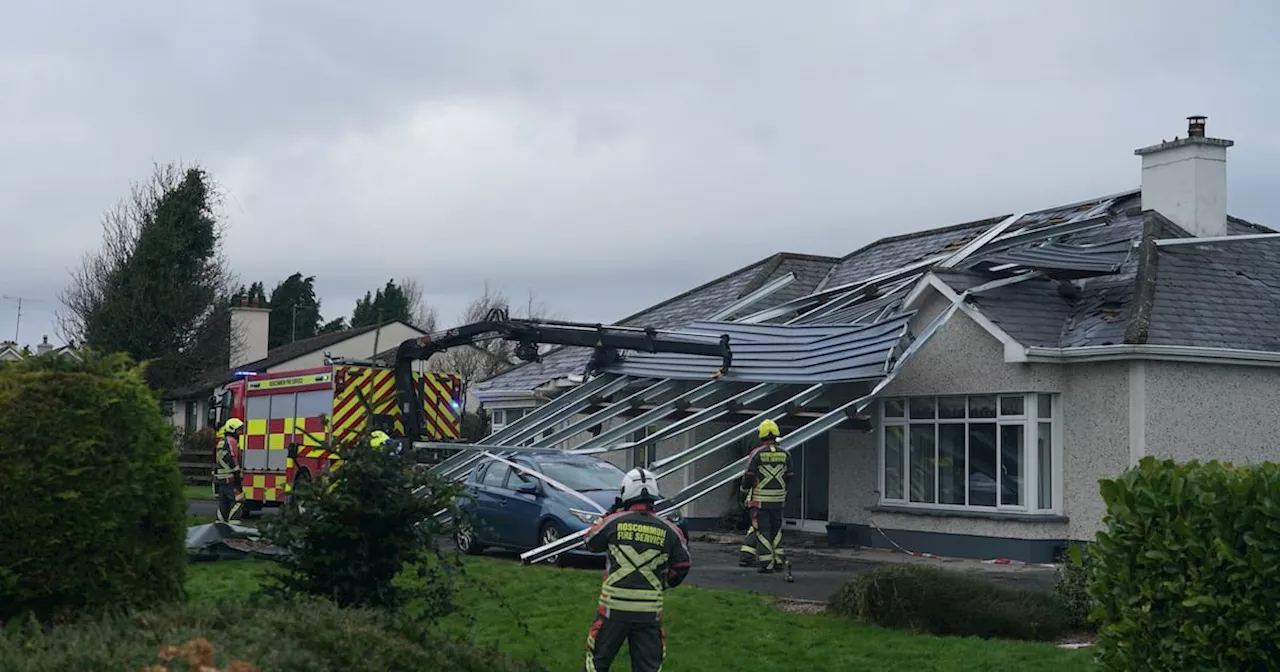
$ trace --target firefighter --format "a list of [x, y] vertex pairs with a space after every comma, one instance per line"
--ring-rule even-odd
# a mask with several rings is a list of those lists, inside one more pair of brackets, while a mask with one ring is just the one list
[[587, 530], [584, 539], [585, 549], [607, 554], [607, 564], [598, 604], [597, 615], [587, 637], [584, 670], [588, 672], [607, 672], [623, 643], [628, 641], [633, 672], [656, 672], [661, 670], [665, 655], [665, 635], [662, 624], [664, 591], [682, 584], [690, 569], [691, 560], [686, 540], [678, 527], [656, 514], [655, 503], [661, 498], [655, 474], [647, 469], [635, 468], [623, 475], [617, 506]]
[[758, 426], [758, 434], [761, 444], [749, 454], [744, 475], [744, 484], [749, 488], [747, 505], [750, 514], [751, 526], [755, 533], [759, 572], [768, 573], [778, 571], [783, 560], [781, 547], [783, 514], [788, 484], [793, 477], [790, 453], [778, 446], [779, 428], [773, 420], [766, 419]]
[[402, 452], [402, 447], [399, 441], [390, 437], [387, 433], [381, 430], [375, 430], [370, 435], [370, 445], [373, 450], [378, 451], [387, 451], [394, 455], [398, 455]]
[[214, 480], [217, 499], [217, 521], [225, 523], [242, 519], [244, 497], [241, 480], [242, 472], [236, 457], [239, 450], [237, 437], [243, 433], [244, 424], [240, 419], [232, 418], [226, 421], [220, 431], [221, 436], [216, 444]]

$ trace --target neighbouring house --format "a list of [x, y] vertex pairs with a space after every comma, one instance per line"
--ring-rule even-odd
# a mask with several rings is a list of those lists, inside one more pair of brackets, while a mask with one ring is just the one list
[[171, 391], [163, 399], [174, 427], [189, 432], [205, 428], [210, 399], [227, 384], [244, 375], [269, 373], [324, 366], [326, 356], [370, 359], [376, 351], [383, 351], [408, 339], [422, 336], [426, 333], [399, 320], [376, 327], [368, 326], [323, 334], [300, 340], [268, 350], [268, 342], [270, 310], [254, 306], [236, 306], [231, 310], [232, 338], [228, 367], [207, 372], [185, 387]]
[[740, 499], [731, 480], [762, 416], [777, 418], [792, 446], [796, 472], [787, 505], [787, 529], [842, 529], [851, 543], [965, 557], [1051, 562], [1068, 542], [1093, 540], [1105, 512], [1098, 485], [1146, 456], [1255, 462], [1277, 459], [1280, 420], [1274, 410], [1280, 384], [1280, 233], [1227, 214], [1226, 153], [1233, 142], [1205, 136], [1205, 117], [1190, 117], [1187, 136], [1136, 150], [1141, 162], [1141, 188], [1034, 212], [1013, 214], [879, 240], [842, 258], [777, 254], [622, 320], [710, 339], [728, 332], [736, 345], [734, 367], [719, 381], [709, 379], [719, 362], [674, 355], [632, 353], [606, 375], [584, 383], [579, 375], [590, 352], [566, 349], [472, 386], [511, 440], [597, 451], [620, 465], [651, 464], [694, 528], [714, 526]]
[[70, 357], [79, 361], [80, 357], [72, 346], [65, 345], [56, 347], [50, 343], [47, 335], [44, 335], [32, 354], [30, 348], [21, 347], [15, 341], [0, 341], [0, 362], [9, 361], [21, 361], [31, 356], [42, 356], [49, 355]]

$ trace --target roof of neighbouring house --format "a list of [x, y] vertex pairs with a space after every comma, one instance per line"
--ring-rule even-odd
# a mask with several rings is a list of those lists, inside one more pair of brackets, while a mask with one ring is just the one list
[[234, 380], [238, 371], [250, 371], [260, 373], [290, 361], [334, 346], [351, 338], [374, 331], [379, 325], [369, 325], [361, 327], [327, 333], [296, 341], [271, 349], [265, 358], [233, 368], [211, 370], [203, 374], [192, 384], [165, 395], [170, 398], [185, 398], [200, 395]]

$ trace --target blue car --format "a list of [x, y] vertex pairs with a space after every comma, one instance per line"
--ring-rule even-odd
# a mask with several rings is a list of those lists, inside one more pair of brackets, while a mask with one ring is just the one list
[[[456, 501], [461, 512], [455, 536], [458, 551], [475, 556], [492, 547], [522, 552], [539, 547], [589, 527], [601, 517], [600, 510], [607, 510], [614, 502], [625, 472], [609, 462], [592, 456], [547, 450], [520, 454], [508, 460], [575, 490], [598, 506], [592, 506], [580, 498], [548, 484], [540, 478], [521, 472], [500, 461], [489, 459], [481, 462], [465, 481], [466, 495]], [[562, 563], [565, 555], [588, 557], [601, 555], [578, 549], [550, 558], [547, 562]], [[682, 517], [673, 513], [670, 517], [687, 537], [688, 532]]]

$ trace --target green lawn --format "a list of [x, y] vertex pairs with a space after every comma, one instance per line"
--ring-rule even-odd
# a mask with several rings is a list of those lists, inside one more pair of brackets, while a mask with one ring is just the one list
[[203, 485], [185, 485], [184, 490], [187, 501], [206, 500], [211, 501], [215, 499], [211, 486]]
[[[663, 670], [724, 670], [748, 668], [754, 672], [813, 670], [1008, 671], [1012, 672], [1094, 670], [1088, 650], [1067, 651], [1043, 644], [923, 636], [865, 626], [830, 616], [783, 613], [766, 597], [742, 592], [680, 587], [668, 594], [666, 613], [668, 661]], [[468, 559], [466, 573], [487, 589], [468, 586], [459, 600], [475, 618], [475, 636], [478, 641], [519, 657], [536, 660], [552, 670], [580, 669], [587, 630], [593, 617], [600, 578], [599, 573], [524, 566], [492, 559]], [[189, 586], [191, 599], [199, 601], [244, 597], [270, 565], [266, 562], [245, 560], [192, 565]], [[452, 616], [442, 627], [458, 634], [467, 634], [465, 619]], [[630, 669], [624, 657], [613, 669]]]

